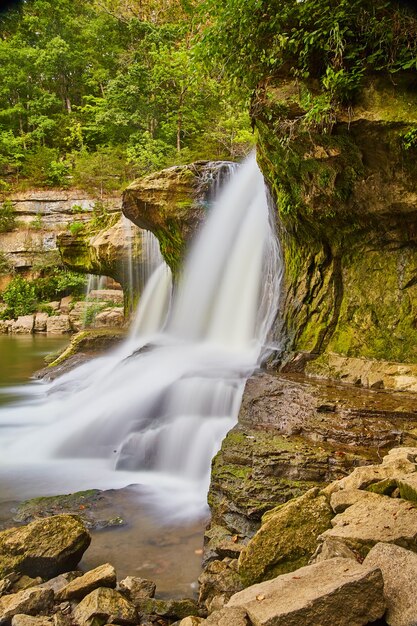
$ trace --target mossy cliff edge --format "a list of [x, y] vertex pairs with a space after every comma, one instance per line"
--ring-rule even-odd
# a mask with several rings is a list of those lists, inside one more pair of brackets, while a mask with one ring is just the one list
[[[277, 206], [279, 234], [284, 252], [286, 275], [282, 309], [287, 340], [284, 361], [305, 365], [309, 360], [308, 371], [334, 377], [347, 375], [348, 367], [343, 372], [329, 366], [329, 355], [416, 364], [417, 358], [417, 163], [413, 139], [417, 126], [417, 79], [415, 74], [402, 73], [391, 78], [380, 76], [368, 77], [354, 106], [338, 110], [331, 119], [317, 115], [313, 122], [306, 123], [306, 94], [320, 94], [314, 82], [307, 86], [285, 78], [274, 86], [268, 85], [259, 90], [251, 108], [258, 138], [258, 159]], [[294, 358], [301, 353], [305, 358]]]

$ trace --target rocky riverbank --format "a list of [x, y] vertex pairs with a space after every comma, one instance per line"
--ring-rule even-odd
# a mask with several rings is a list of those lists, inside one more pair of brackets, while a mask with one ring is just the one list
[[[92, 540], [80, 516], [63, 514], [37, 519], [27, 525], [2, 531], [0, 537], [0, 622], [14, 626], [34, 626], [59, 625], [98, 626], [106, 624], [201, 626], [327, 626], [362, 626], [376, 622], [393, 626], [414, 626], [417, 609], [414, 576], [417, 566], [417, 447], [392, 448], [381, 463], [358, 467], [347, 476], [322, 488], [317, 487], [265, 513], [259, 529], [246, 545], [238, 545], [238, 537], [231, 537], [229, 556], [224, 545], [224, 558], [211, 561], [201, 576], [199, 599], [163, 600], [155, 598], [156, 585], [150, 580], [130, 576], [118, 582], [114, 566], [105, 563], [87, 572], [74, 569]], [[97, 493], [87, 492], [86, 498], [97, 497]], [[79, 502], [76, 497], [64, 502]]]

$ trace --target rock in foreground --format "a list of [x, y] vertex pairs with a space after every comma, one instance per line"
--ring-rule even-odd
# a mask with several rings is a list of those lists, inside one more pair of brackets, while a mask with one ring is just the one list
[[304, 567], [292, 573], [282, 575], [273, 580], [255, 585], [234, 595], [225, 607], [240, 607], [246, 609], [250, 619], [256, 626], [310, 626], [314, 625], [327, 626], [361, 626], [380, 618], [385, 612], [385, 603], [383, 592], [383, 581], [381, 571], [374, 567], [365, 567], [349, 559], [335, 558], [320, 563]]
[[0, 533], [0, 576], [4, 577], [12, 571], [22, 573], [32, 577], [51, 578], [61, 573], [75, 568], [91, 541], [88, 531], [78, 517], [69, 515], [59, 515], [44, 519], [38, 520], [24, 527], [8, 529]]

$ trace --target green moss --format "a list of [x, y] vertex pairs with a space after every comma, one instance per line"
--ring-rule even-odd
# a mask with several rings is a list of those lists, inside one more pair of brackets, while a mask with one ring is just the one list
[[293, 571], [307, 564], [317, 546], [317, 537], [331, 526], [330, 522], [334, 514], [325, 497], [319, 495], [319, 489], [315, 488], [278, 508], [275, 513], [270, 515], [260, 529], [242, 552], [239, 559], [239, 573], [246, 586]]
[[391, 496], [393, 492], [397, 487], [397, 480], [388, 478], [384, 480], [374, 483], [367, 487], [367, 491], [381, 495]]
[[60, 365], [71, 357], [81, 352], [90, 352], [101, 351], [119, 342], [125, 337], [125, 330], [107, 329], [90, 329], [81, 331], [72, 337], [70, 343], [59, 356], [47, 366], [51, 368]]

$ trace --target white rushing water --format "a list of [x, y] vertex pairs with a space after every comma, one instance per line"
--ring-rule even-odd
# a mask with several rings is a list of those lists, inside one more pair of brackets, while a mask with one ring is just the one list
[[190, 515], [204, 508], [209, 479], [210, 462], [226, 433], [236, 422], [245, 381], [269, 348], [270, 331], [278, 306], [282, 266], [279, 248], [271, 222], [263, 179], [253, 155], [232, 177], [211, 212], [190, 253], [181, 279], [171, 301], [171, 274], [158, 252], [150, 252], [155, 266], [142, 295], [138, 313], [127, 340], [111, 353], [84, 364], [51, 383], [32, 386], [23, 404], [0, 409], [0, 481], [13, 483], [13, 492], [16, 498], [92, 487], [105, 488], [137, 483], [148, 485], [157, 502], [163, 502], [174, 513]]

